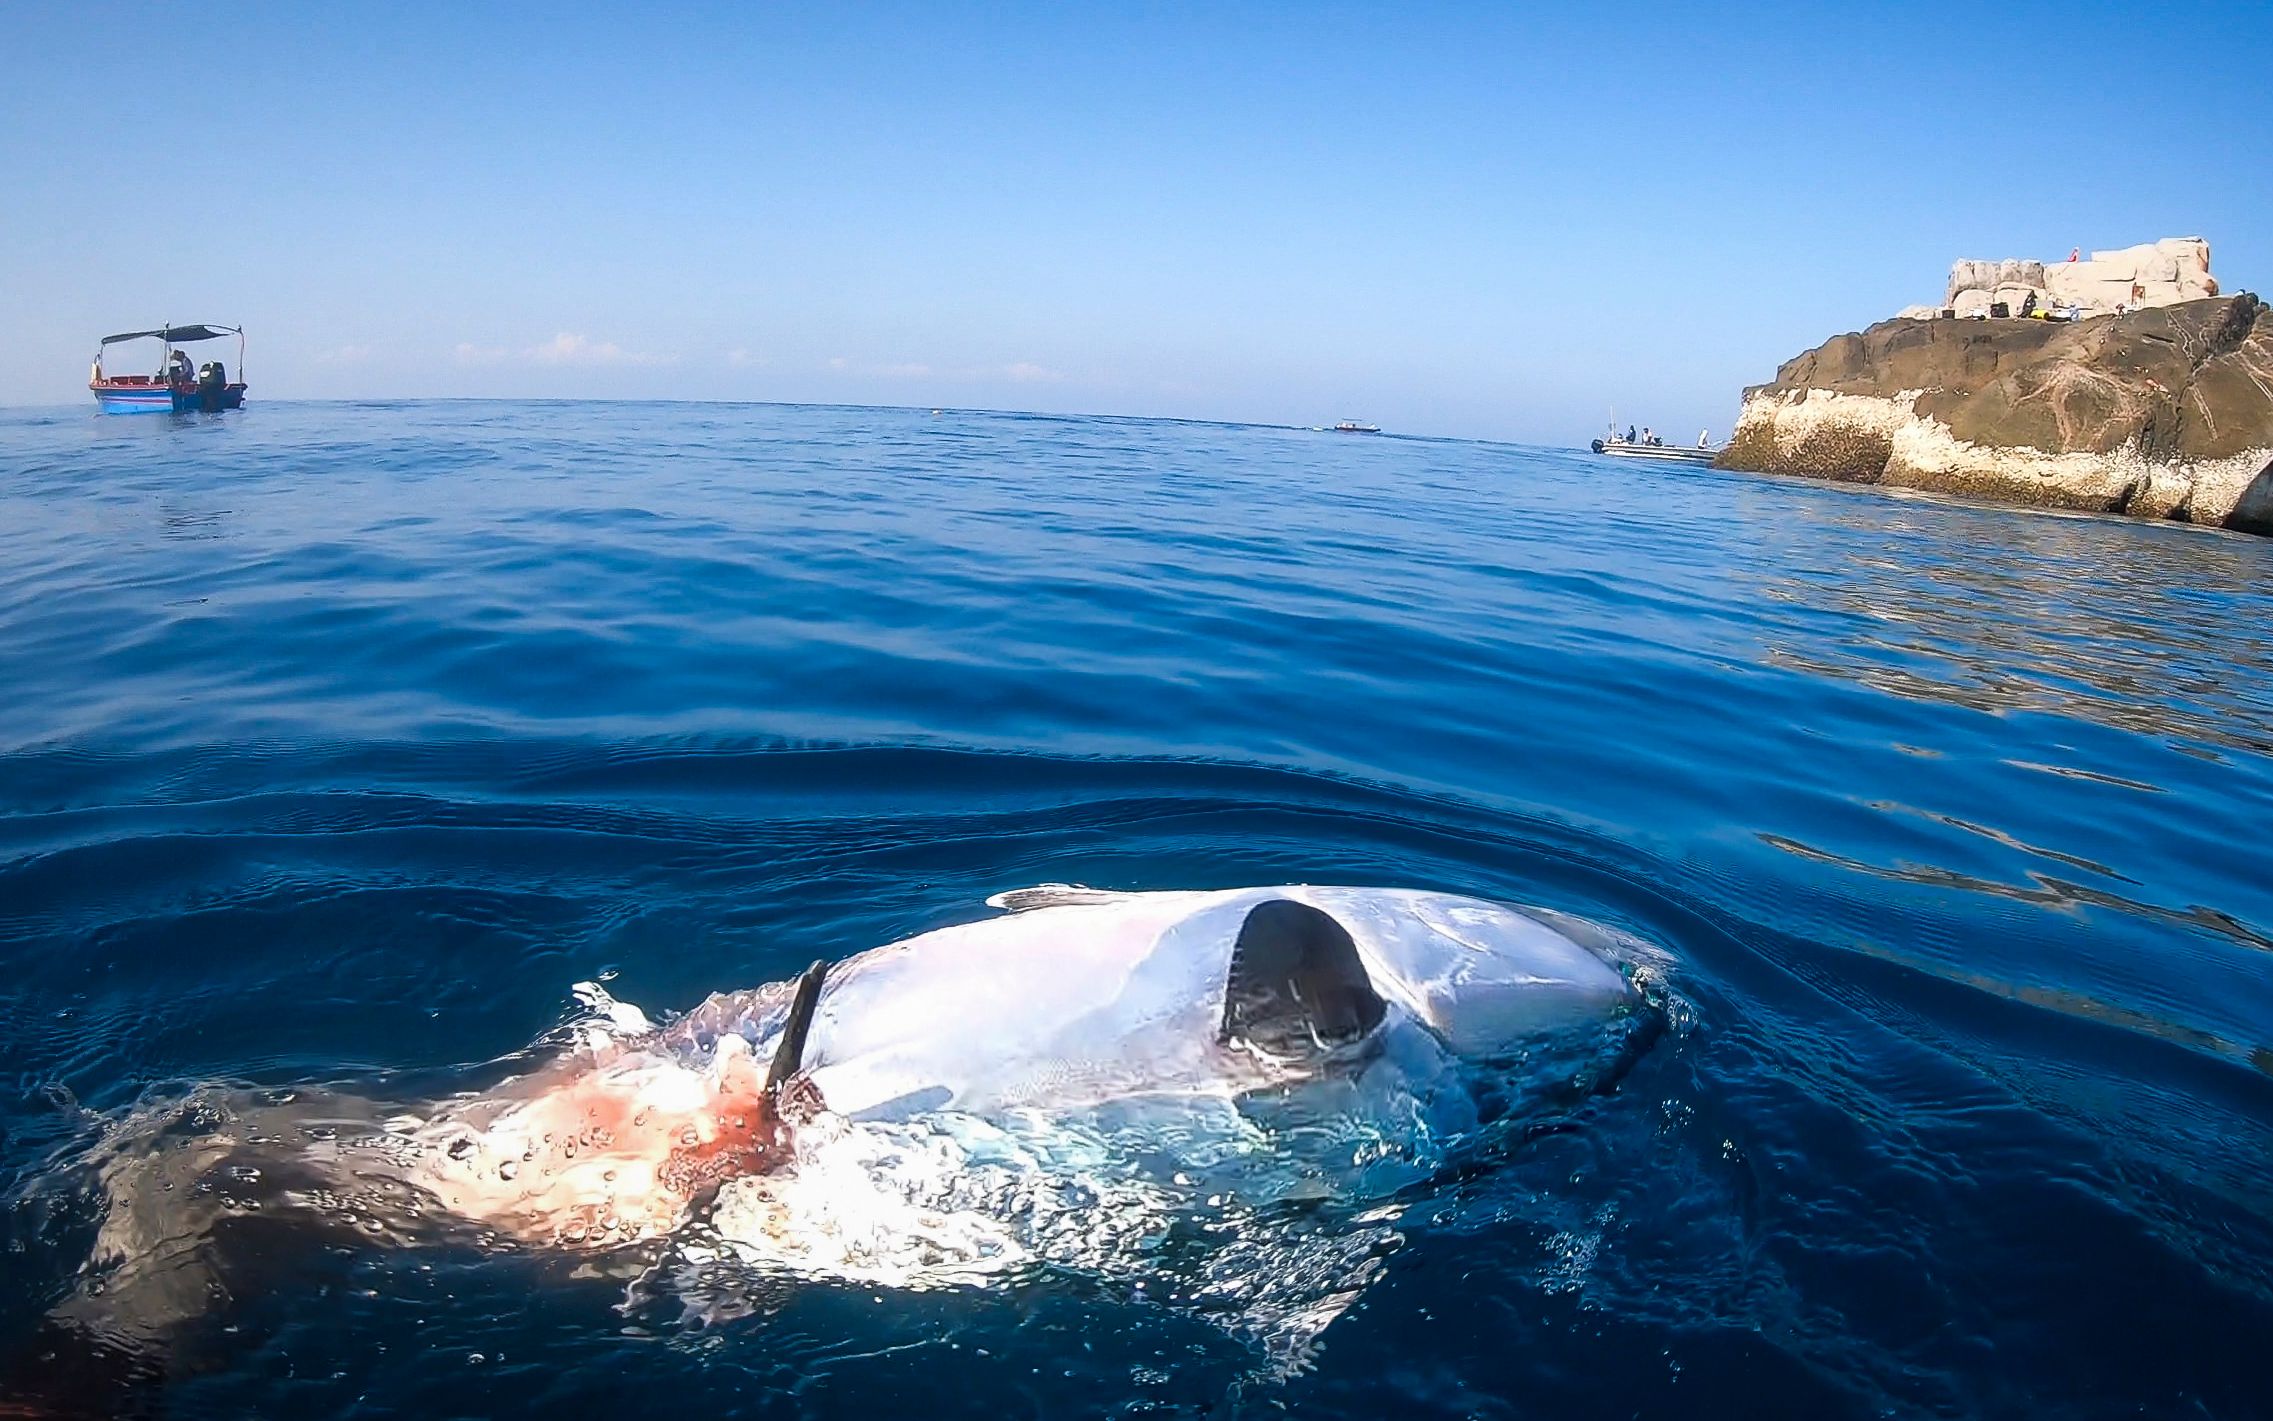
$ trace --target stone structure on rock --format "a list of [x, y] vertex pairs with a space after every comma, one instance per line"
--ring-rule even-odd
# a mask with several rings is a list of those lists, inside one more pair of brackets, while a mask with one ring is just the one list
[[1906, 319], [1931, 319], [1950, 311], [1960, 318], [1984, 317], [2000, 302], [2015, 316], [2027, 308], [2044, 311], [2058, 310], [2086, 318], [2219, 296], [2220, 286], [2211, 274], [2209, 244], [2200, 237], [2177, 237], [2112, 251], [2095, 251], [2087, 258], [2060, 262], [1962, 259], [1953, 264], [1941, 306], [1911, 306], [1899, 314]]
[[[2273, 308], [2247, 293], [2157, 305], [2082, 321], [1893, 319], [1830, 340], [1782, 365], [1771, 383], [1747, 389], [1739, 424], [1717, 467], [1923, 489], [2045, 507], [2123, 513], [2273, 534]], [[2010, 270], [1965, 274], [2029, 285], [2027, 263]]]

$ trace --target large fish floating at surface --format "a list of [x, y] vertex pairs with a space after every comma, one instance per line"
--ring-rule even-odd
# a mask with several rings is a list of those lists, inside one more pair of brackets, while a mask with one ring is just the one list
[[[829, 971], [805, 1048], [802, 1071], [831, 1111], [858, 1120], [945, 1109], [974, 1113], [1081, 1105], [1132, 1094], [1238, 1095], [1354, 1065], [1395, 1037], [1425, 1038], [1447, 1056], [1480, 1056], [1577, 1023], [1596, 1022], [1633, 1005], [1633, 989], [1612, 963], [1538, 917], [1480, 900], [1430, 892], [1322, 887], [1135, 893], [1046, 886], [991, 898], [1011, 915], [942, 929], [859, 955]], [[662, 1033], [668, 1046], [704, 1050], [735, 1034], [760, 1050], [772, 1046], [789, 1017], [794, 983], [715, 996]]]
[[[549, 1248], [663, 1250], [650, 1275], [683, 1279], [713, 1313], [740, 1269], [920, 1286], [969, 1283], [1032, 1265], [1132, 1278], [1150, 1297], [1191, 1302], [1291, 1365], [1377, 1271], [1392, 1197], [1528, 1090], [1582, 1094], [1607, 1080], [1649, 1040], [1654, 1019], [1629, 979], [1640, 945], [1571, 917], [1434, 892], [1305, 886], [1136, 894], [1047, 885], [989, 899], [1007, 914], [926, 933], [757, 989], [721, 993], [661, 1027], [595, 988], [566, 1050], [485, 1090], [398, 1110], [345, 1093], [213, 1091], [112, 1129], [96, 1160], [107, 1209], [84, 1287], [56, 1319], [154, 1343], [228, 1286], [230, 1224], [296, 1213], [404, 1244], [471, 1225], [485, 1239]], [[1213, 1245], [1196, 1251], [1161, 1246], [1179, 1219], [1206, 1213]], [[1345, 1208], [1347, 1227], [1321, 1226], [1320, 1206]]]

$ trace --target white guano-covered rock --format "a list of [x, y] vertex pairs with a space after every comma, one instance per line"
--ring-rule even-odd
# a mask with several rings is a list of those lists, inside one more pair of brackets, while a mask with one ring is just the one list
[[1962, 259], [1953, 264], [1943, 303], [1962, 316], [1985, 311], [1990, 303], [2003, 300], [2016, 315], [2032, 291], [2040, 307], [2070, 306], [2089, 316], [2200, 299], [2220, 294], [2218, 283], [2210, 273], [2210, 245], [2200, 237], [2175, 237], [2124, 248], [2092, 251], [2089, 259], [2048, 263], [2031, 260]]

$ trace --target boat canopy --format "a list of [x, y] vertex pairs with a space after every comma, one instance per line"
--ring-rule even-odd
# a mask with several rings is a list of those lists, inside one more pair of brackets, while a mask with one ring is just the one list
[[242, 334], [241, 329], [199, 324], [164, 327], [104, 336], [99, 344], [106, 346], [115, 343], [145, 338], [157, 338], [172, 344], [184, 344]]

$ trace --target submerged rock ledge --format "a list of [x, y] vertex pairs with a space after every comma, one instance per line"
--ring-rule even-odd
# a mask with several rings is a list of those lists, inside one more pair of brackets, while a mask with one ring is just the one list
[[1894, 319], [1832, 339], [1782, 365], [1771, 383], [1747, 389], [1737, 427], [1715, 467], [1927, 490], [2047, 508], [2124, 513], [2273, 535], [2273, 308], [2247, 292], [2066, 323], [2031, 320]]

